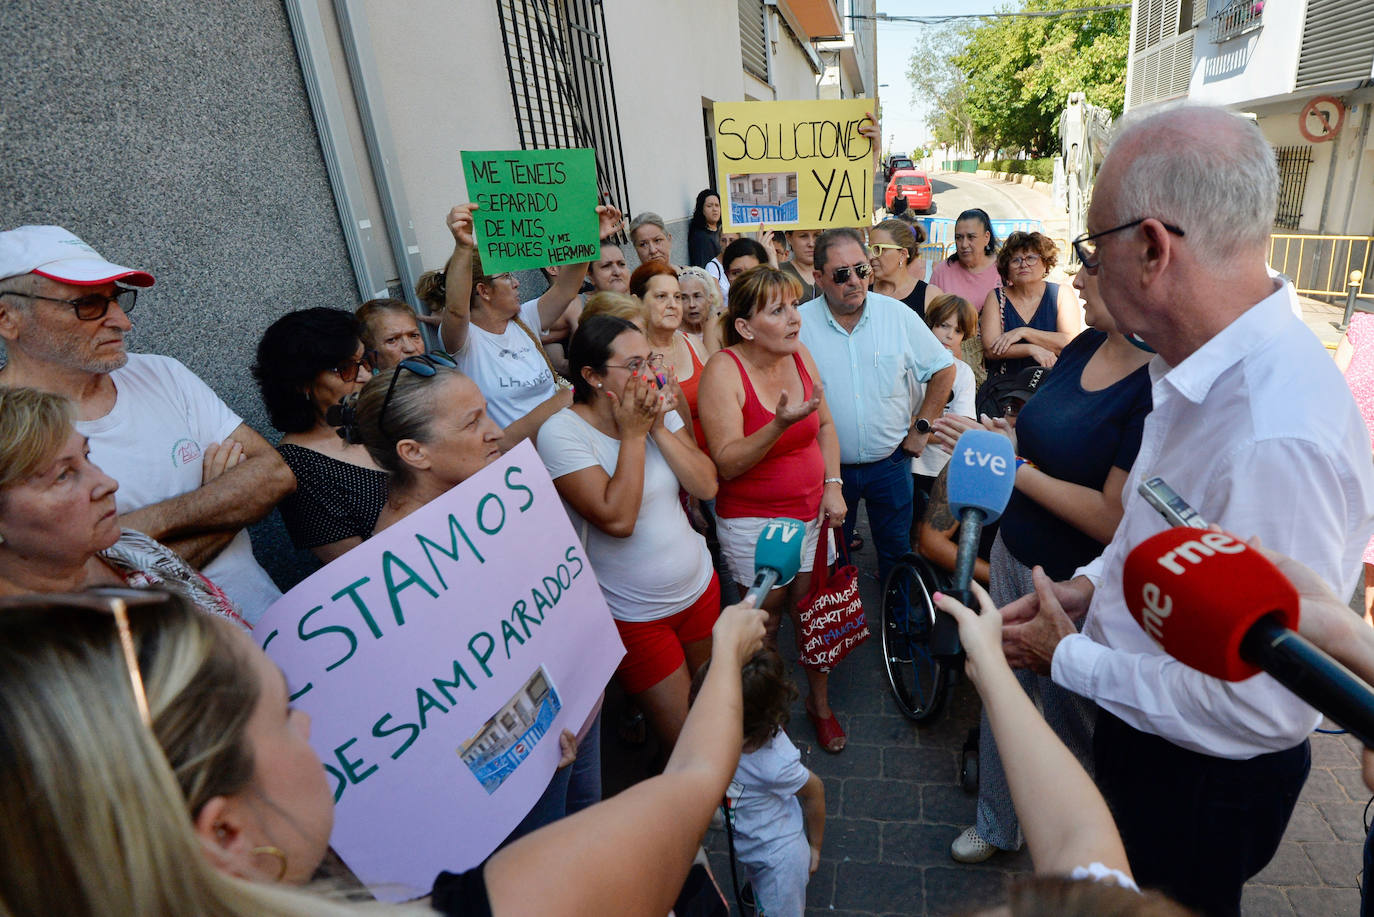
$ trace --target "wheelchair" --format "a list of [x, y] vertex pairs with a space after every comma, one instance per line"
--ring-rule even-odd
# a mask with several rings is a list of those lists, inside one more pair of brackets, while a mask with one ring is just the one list
[[903, 715], [918, 723], [928, 722], [939, 713], [948, 693], [954, 672], [931, 654], [929, 644], [934, 625], [935, 608], [932, 597], [935, 591], [949, 591], [951, 575], [935, 567], [917, 553], [907, 553], [894, 564], [884, 583], [881, 614], [881, 643], [885, 670], [894, 700]]
[[[903, 715], [917, 723], [927, 723], [939, 714], [958, 672], [931, 654], [929, 645], [936, 611], [932, 597], [935, 591], [951, 592], [952, 575], [936, 567], [917, 553], [906, 553], [891, 569], [884, 584], [881, 611], [881, 643], [885, 670], [894, 700]], [[961, 750], [959, 762], [959, 782], [965, 792], [976, 793], [978, 783], [978, 728], [970, 730]]]

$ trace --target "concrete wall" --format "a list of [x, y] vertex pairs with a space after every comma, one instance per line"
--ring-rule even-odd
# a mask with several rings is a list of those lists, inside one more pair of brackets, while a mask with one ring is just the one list
[[[0, 109], [4, 154], [0, 159], [0, 227], [42, 222], [66, 225], [108, 258], [153, 272], [158, 285], [139, 297], [130, 349], [171, 354], [186, 363], [253, 425], [273, 439], [249, 371], [260, 334], [280, 313], [307, 306], [355, 304], [354, 282], [281, 0], [243, 0], [222, 4], [190, 4], [153, 0], [134, 5], [79, 0], [58, 4], [36, 0], [7, 0], [0, 45], [5, 66], [5, 104]], [[298, 569], [277, 524], [255, 534], [256, 547], [275, 574]]]
[[1294, 86], [1306, 8], [1306, 0], [1293, 0], [1293, 2], [1267, 3], [1263, 11], [1263, 28], [1215, 45], [1210, 40], [1210, 23], [1198, 27], [1194, 44], [1194, 66], [1188, 94], [1190, 100], [1217, 105], [1242, 105], [1282, 96], [1291, 92]]

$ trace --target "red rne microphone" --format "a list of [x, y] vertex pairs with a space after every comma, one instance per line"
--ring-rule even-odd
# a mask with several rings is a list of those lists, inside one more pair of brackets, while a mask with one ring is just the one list
[[1123, 573], [1123, 592], [1133, 618], [1175, 659], [1205, 674], [1228, 681], [1242, 681], [1263, 670], [1290, 691], [1348, 731], [1367, 746], [1374, 747], [1374, 690], [1298, 633], [1300, 598], [1292, 584], [1266, 557], [1230, 534], [1175, 527], [1143, 541], [1127, 557]]
[[1210, 676], [1229, 681], [1240, 681], [1259, 673], [1261, 665], [1243, 658], [1240, 645], [1255, 623], [1272, 614], [1284, 628], [1296, 631], [1299, 621], [1299, 593], [1270, 560], [1226, 533], [1180, 527], [1164, 531], [1140, 543], [1126, 558], [1123, 575], [1123, 589], [1127, 605], [1138, 624], [1174, 658]]

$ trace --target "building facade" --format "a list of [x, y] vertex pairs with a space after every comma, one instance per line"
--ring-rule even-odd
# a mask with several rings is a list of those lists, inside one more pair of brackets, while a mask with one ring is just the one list
[[[446, 262], [452, 243], [443, 221], [450, 206], [466, 199], [459, 151], [591, 145], [598, 152], [601, 191], [624, 210], [655, 210], [668, 219], [680, 257], [686, 257], [686, 221], [697, 191], [714, 181], [710, 112], [717, 101], [872, 96], [877, 82], [872, 21], [873, 0], [243, 0], [230, 4], [15, 0], [6, 6], [0, 44], [11, 67], [0, 112], [6, 155], [0, 158], [0, 227], [51, 222], [68, 226], [109, 258], [150, 270], [158, 284], [140, 298], [131, 348], [175, 356], [194, 369], [243, 417], [274, 440], [249, 370], [261, 332], [281, 313], [309, 306], [355, 307], [362, 299], [387, 292], [411, 298], [415, 277]], [[253, 536], [266, 566], [285, 584], [302, 568], [274, 520]], [[525, 274], [534, 295], [542, 282]]]

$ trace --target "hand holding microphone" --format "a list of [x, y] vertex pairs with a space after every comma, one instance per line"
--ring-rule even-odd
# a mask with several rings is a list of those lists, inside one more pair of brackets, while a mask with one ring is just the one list
[[1127, 606], [1138, 623], [1174, 658], [1210, 676], [1237, 682], [1265, 671], [1302, 699], [1352, 733], [1365, 745], [1374, 745], [1374, 692], [1341, 664], [1295, 632], [1300, 620], [1298, 591], [1280, 571], [1256, 549], [1222, 532], [1175, 527], [1143, 541], [1126, 558], [1122, 585]]
[[768, 593], [772, 588], [790, 583], [800, 570], [802, 549], [806, 538], [805, 524], [798, 520], [779, 516], [766, 522], [760, 534], [755, 551], [755, 578], [741, 602], [761, 607]]

